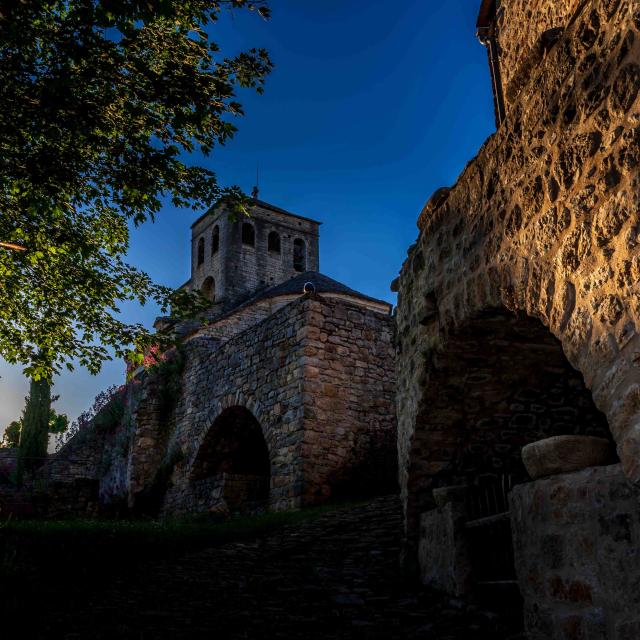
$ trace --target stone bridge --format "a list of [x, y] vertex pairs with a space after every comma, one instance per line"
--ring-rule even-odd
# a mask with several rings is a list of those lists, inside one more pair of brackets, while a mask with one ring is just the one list
[[[640, 6], [636, 1], [530, 2], [506, 2], [499, 17], [505, 40], [500, 42], [509, 86], [505, 120], [450, 189], [440, 189], [427, 204], [418, 219], [419, 234], [393, 287], [399, 294], [397, 317], [399, 454], [408, 557], [416, 553], [419, 515], [434, 506], [431, 489], [492, 474], [510, 476], [517, 482], [525, 477], [519, 454], [522, 445], [555, 434], [603, 435], [614, 439], [626, 478], [640, 484], [640, 199], [638, 166], [640, 159]], [[539, 39], [553, 27], [553, 41], [542, 46]]]

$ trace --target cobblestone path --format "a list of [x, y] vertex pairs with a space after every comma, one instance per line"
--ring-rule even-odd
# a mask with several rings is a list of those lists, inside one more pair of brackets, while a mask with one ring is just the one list
[[141, 640], [164, 638], [215, 639], [370, 639], [421, 638], [433, 640], [489, 638], [499, 640], [509, 637], [496, 616], [469, 605], [406, 584], [401, 580], [398, 563], [401, 525], [400, 506], [396, 497], [384, 497], [365, 505], [333, 511], [313, 521], [281, 529], [251, 543], [234, 543], [193, 553], [175, 561], [146, 564], [125, 580], [115, 582], [74, 615], [71, 627], [67, 615], [46, 632], [46, 638], [135, 638]]

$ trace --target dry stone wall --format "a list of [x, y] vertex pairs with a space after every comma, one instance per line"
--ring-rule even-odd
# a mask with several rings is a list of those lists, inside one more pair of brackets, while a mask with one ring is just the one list
[[[429, 386], [440, 354], [446, 353], [450, 335], [487, 309], [504, 309], [536, 318], [558, 339], [571, 365], [580, 372], [599, 410], [603, 412], [615, 441], [626, 476], [640, 483], [640, 233], [638, 167], [640, 158], [640, 10], [636, 1], [585, 2], [549, 50], [508, 111], [507, 120], [465, 170], [450, 192], [431, 201], [420, 214], [420, 237], [410, 249], [398, 283], [398, 399], [400, 480], [405, 507], [424, 487], [411, 484], [411, 465], [429, 453], [420, 442], [428, 422], [417, 429], [417, 415], [429, 413]], [[521, 27], [513, 36], [514, 52], [529, 40], [529, 21], [517, 14], [526, 4], [515, 2], [510, 20]], [[528, 11], [551, 15], [557, 2], [526, 3]], [[419, 514], [408, 514], [407, 527], [416, 529]]]

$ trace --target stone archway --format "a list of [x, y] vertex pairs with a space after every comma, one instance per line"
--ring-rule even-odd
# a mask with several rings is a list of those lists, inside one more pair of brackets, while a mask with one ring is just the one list
[[597, 409], [580, 373], [570, 365], [559, 342], [539, 320], [502, 309], [493, 308], [481, 311], [448, 335], [445, 349], [433, 356], [421, 401], [417, 409], [409, 459], [407, 509], [409, 535], [416, 531], [419, 514], [435, 505], [431, 493], [434, 488], [464, 484], [477, 487], [478, 482], [508, 477], [510, 486], [529, 480], [520, 455], [524, 445], [555, 435], [591, 435], [613, 440], [604, 414]]
[[245, 407], [236, 405], [224, 409], [215, 420], [201, 442], [191, 468], [190, 480], [198, 511], [228, 508], [230, 512], [249, 513], [260, 511], [266, 508], [269, 500], [270, 479], [271, 475], [269, 450], [259, 422], [253, 414]]
[[[589, 391], [594, 405], [605, 417], [621, 462], [619, 479], [595, 466], [581, 478], [580, 490], [562, 489], [596, 524], [602, 514], [615, 518], [619, 503], [600, 510], [583, 499], [592, 477], [605, 477], [610, 486], [640, 486], [640, 234], [638, 178], [640, 143], [638, 112], [640, 105], [640, 26], [628, 2], [605, 2], [583, 1], [532, 73], [524, 73], [518, 95], [514, 95], [505, 120], [451, 188], [435, 192], [418, 219], [419, 237], [409, 251], [393, 290], [398, 290], [397, 329], [397, 397], [399, 476], [404, 506], [408, 561], [416, 540], [419, 513], [429, 506], [431, 488], [469, 473], [467, 452], [474, 446], [474, 462], [489, 463], [493, 455], [483, 455], [483, 441], [463, 446], [469, 431], [461, 412], [465, 407], [458, 368], [483, 369], [473, 361], [474, 351], [490, 357], [499, 372], [503, 344], [487, 354], [481, 342], [471, 340], [473, 330], [492, 340], [482, 329], [487, 309], [507, 309], [520, 318], [535, 318], [539, 329], [556, 338], [554, 354], [563, 353], [581, 382], [581, 394]], [[548, 607], [541, 616], [551, 629], [558, 603], [549, 603], [553, 589], [546, 582], [538, 594], [528, 594], [530, 610]], [[497, 404], [510, 402], [492, 389], [496, 374], [466, 380], [496, 397]], [[593, 571], [599, 560], [586, 557], [573, 562], [571, 580]], [[604, 594], [598, 605], [613, 613], [613, 602], [627, 602], [601, 582]], [[533, 358], [530, 375], [542, 361], [533, 357], [532, 345], [520, 344], [514, 355]], [[508, 458], [519, 442], [509, 433], [501, 453]], [[529, 506], [541, 502], [540, 481], [532, 484]], [[553, 518], [544, 515], [536, 525], [541, 532]], [[592, 548], [597, 548], [606, 532], [592, 535]], [[474, 437], [481, 438], [485, 424], [476, 422]], [[566, 519], [565, 528], [573, 533], [580, 527]], [[510, 33], [530, 34], [523, 23]], [[543, 485], [555, 497], [556, 483]], [[531, 553], [537, 558], [546, 552], [537, 548]], [[544, 21], [528, 21], [538, 29]]]
[[[420, 402], [416, 407], [414, 431], [411, 438], [405, 488], [405, 506], [408, 566], [419, 560], [423, 579], [455, 593], [471, 592], [492, 602], [504, 602], [507, 611], [516, 618], [521, 604], [512, 545], [508, 495], [513, 487], [529, 480], [521, 455], [522, 448], [529, 443], [556, 435], [586, 435], [606, 438], [613, 442], [605, 415], [597, 409], [580, 373], [570, 365], [559, 342], [539, 320], [501, 308], [489, 308], [475, 314], [448, 333], [442, 349], [431, 354]], [[451, 522], [453, 537], [440, 538], [442, 527]]]

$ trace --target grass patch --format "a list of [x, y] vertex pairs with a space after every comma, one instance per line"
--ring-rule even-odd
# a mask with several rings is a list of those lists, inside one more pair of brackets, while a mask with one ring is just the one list
[[138, 520], [131, 521], [113, 520], [64, 520], [56, 521], [36, 520], [12, 521], [0, 528], [0, 612], [6, 615], [25, 615], [37, 601], [40, 612], [49, 607], [58, 608], [66, 602], [99, 592], [112, 578], [125, 576], [142, 562], [157, 559], [175, 559], [186, 553], [235, 541], [245, 541], [257, 538], [286, 526], [311, 521], [333, 510], [352, 506], [356, 503], [344, 503], [235, 519], [220, 523]]

